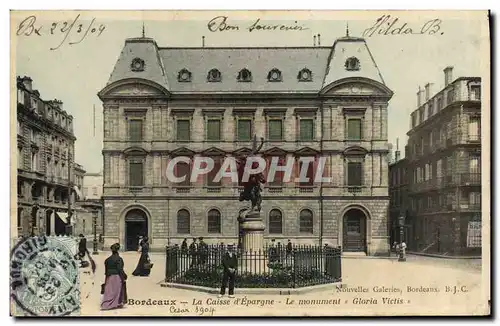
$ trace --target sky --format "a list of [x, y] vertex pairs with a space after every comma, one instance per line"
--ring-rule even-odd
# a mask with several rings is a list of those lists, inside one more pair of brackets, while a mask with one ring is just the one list
[[[388, 140], [394, 147], [399, 137], [399, 147], [403, 155], [409, 127], [409, 115], [416, 107], [416, 93], [419, 86], [423, 88], [428, 82], [433, 83], [433, 94], [444, 87], [443, 69], [447, 66], [454, 66], [453, 79], [463, 76], [485, 76], [488, 56], [484, 55], [489, 38], [486, 12], [379, 12], [375, 11], [353, 12], [327, 11], [309, 12], [264, 12], [260, 11], [244, 12], [164, 12], [160, 11], [150, 12], [110, 12], [16, 12], [11, 17], [11, 41], [14, 48], [12, 69], [17, 76], [30, 76], [33, 80], [33, 88], [38, 90], [44, 100], [57, 99], [63, 101], [64, 109], [74, 117], [74, 132], [77, 139], [75, 146], [76, 161], [88, 172], [98, 172], [102, 170], [103, 117], [102, 104], [96, 94], [106, 85], [126, 38], [142, 36], [143, 23], [146, 36], [155, 39], [159, 47], [199, 47], [205, 35], [205, 46], [229, 47], [234, 46], [313, 46], [313, 35], [321, 34], [321, 46], [331, 46], [337, 38], [345, 36], [347, 24], [350, 36], [362, 36], [365, 30], [375, 25], [377, 18], [390, 14], [389, 23], [398, 18], [392, 29], [405, 25], [403, 29], [411, 28], [414, 33], [421, 30], [426, 23], [439, 19], [439, 32], [431, 34], [380, 35], [376, 33], [364, 36], [387, 86], [395, 92], [388, 106]], [[262, 24], [283, 24], [291, 26], [301, 26], [303, 30], [275, 31], [252, 31], [248, 29], [258, 18]], [[226, 16], [228, 25], [238, 25], [240, 30], [212, 31], [207, 27], [210, 20], [218, 16]], [[67, 35], [61, 32], [66, 20], [69, 25], [77, 18], [76, 23]], [[35, 15], [36, 20], [24, 20]], [[95, 105], [95, 133], [93, 113]], [[435, 22], [429, 30], [437, 28]], [[78, 33], [80, 23], [82, 31]]]

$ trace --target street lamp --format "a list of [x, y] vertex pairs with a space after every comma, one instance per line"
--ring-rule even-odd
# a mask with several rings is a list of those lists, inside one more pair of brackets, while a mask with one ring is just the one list
[[97, 220], [98, 212], [97, 210], [93, 210], [92, 215], [93, 213], [93, 231], [94, 235], [93, 244], [93, 254], [96, 255], [98, 254], [97, 247]]
[[406, 246], [404, 243], [403, 238], [404, 240], [404, 228], [405, 218], [402, 214], [399, 218], [400, 234], [400, 246], [398, 262], [405, 262], [406, 260], [405, 252]]

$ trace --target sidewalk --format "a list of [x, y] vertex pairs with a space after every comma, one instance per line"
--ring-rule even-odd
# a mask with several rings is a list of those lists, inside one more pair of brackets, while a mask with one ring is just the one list
[[407, 254], [422, 256], [438, 258], [449, 259], [481, 259], [482, 257], [481, 255], [475, 256], [457, 256], [443, 255], [426, 253], [410, 251], [407, 251]]

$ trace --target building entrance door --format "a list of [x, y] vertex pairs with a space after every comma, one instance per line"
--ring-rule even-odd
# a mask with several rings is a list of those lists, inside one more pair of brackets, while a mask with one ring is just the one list
[[343, 251], [354, 252], [366, 252], [366, 219], [365, 215], [361, 210], [357, 209], [351, 209], [345, 213], [343, 220]]
[[129, 211], [125, 217], [125, 251], [137, 251], [139, 244], [139, 236], [148, 236], [148, 228], [147, 217], [144, 211], [137, 209]]

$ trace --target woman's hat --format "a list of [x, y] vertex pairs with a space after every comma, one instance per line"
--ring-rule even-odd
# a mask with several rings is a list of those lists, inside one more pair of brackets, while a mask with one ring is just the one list
[[120, 244], [118, 243], [116, 243], [114, 244], [109, 248], [113, 251], [118, 251], [120, 248]]

